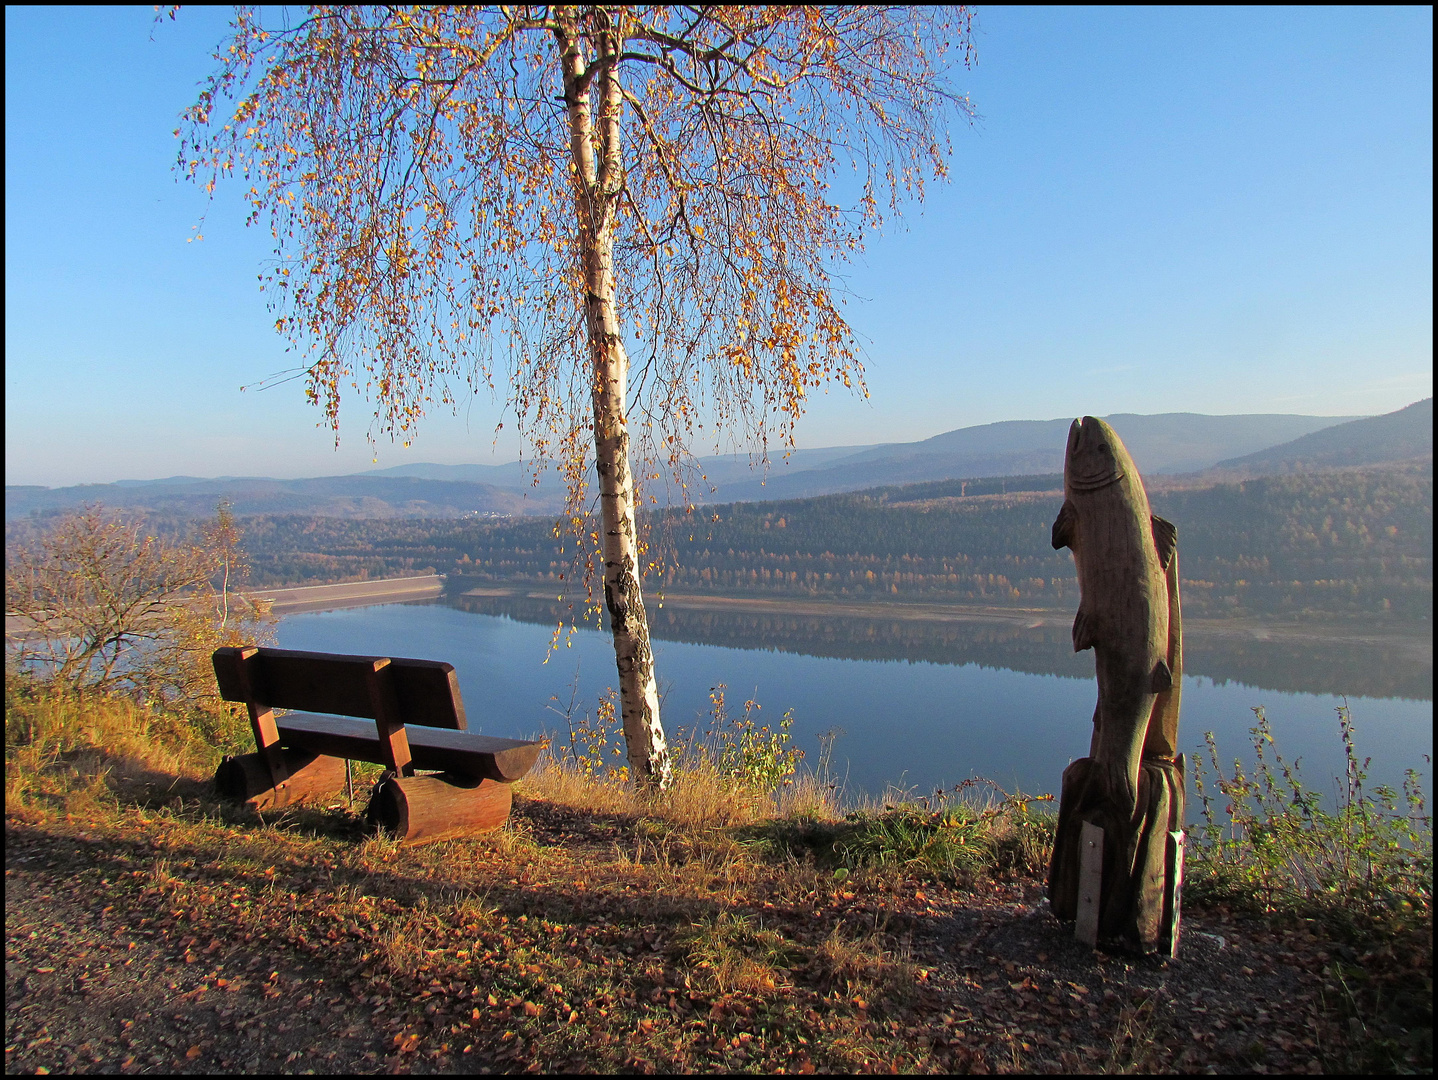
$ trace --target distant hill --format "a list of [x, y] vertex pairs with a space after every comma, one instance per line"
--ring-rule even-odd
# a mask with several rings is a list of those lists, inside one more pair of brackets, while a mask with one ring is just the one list
[[[406, 464], [359, 474], [365, 476], [406, 476], [449, 481], [476, 481], [503, 487], [507, 486], [532, 488], [533, 463], [517, 461], [499, 465], [449, 465], [429, 463]], [[778, 454], [770, 462], [770, 473], [780, 475], [819, 467], [857, 452], [879, 449], [873, 446], [843, 446], [794, 450], [787, 460]], [[747, 479], [756, 475], [747, 454], [706, 455], [697, 459], [698, 470], [712, 483], [723, 483]], [[551, 467], [543, 470], [540, 487], [544, 488], [558, 480], [558, 472]]]
[[[562, 507], [564, 492], [554, 469], [545, 470], [537, 487], [533, 486], [531, 463], [513, 462], [501, 465], [412, 464], [347, 476], [284, 480], [263, 477], [173, 478], [57, 488], [12, 485], [6, 488], [5, 520], [68, 509], [87, 503], [174, 516], [208, 516], [219, 498], [229, 498], [237, 515], [300, 514], [348, 518], [428, 517], [441, 518], [492, 515], [554, 514]], [[771, 501], [841, 493], [877, 487], [955, 479], [1047, 474], [1061, 471], [1070, 417], [1044, 421], [1012, 421], [962, 428], [914, 443], [818, 448], [775, 457], [766, 476], [751, 468], [747, 454], [700, 457], [689, 497], [704, 503]], [[1123, 413], [1105, 417], [1117, 430], [1145, 475], [1196, 472], [1240, 452], [1250, 456], [1281, 444], [1293, 446], [1355, 418], [1254, 414], [1227, 416], [1173, 413], [1148, 416]], [[1358, 438], [1354, 445], [1378, 454], [1385, 443]], [[1431, 425], [1431, 400], [1422, 426]], [[663, 487], [654, 493], [665, 503]]]
[[1388, 414], [1343, 423], [1252, 453], [1218, 462], [1216, 470], [1249, 472], [1253, 474], [1307, 471], [1316, 468], [1359, 466], [1433, 457], [1433, 398], [1428, 398]]
[[54, 489], [39, 487], [6, 487], [6, 522], [37, 512], [43, 513], [73, 508], [86, 503], [98, 503], [107, 507], [182, 517], [212, 516], [218, 498], [229, 499], [238, 515], [300, 514], [350, 518], [424, 517], [443, 518], [554, 512], [559, 505], [551, 496], [535, 496], [519, 488], [509, 489], [483, 483], [427, 480], [414, 477], [380, 477], [356, 475], [292, 480], [261, 478], [184, 479], [80, 486]]
[[[1051, 526], [1064, 498], [1059, 474], [937, 482], [776, 502], [718, 505], [692, 516], [674, 510], [648, 515], [653, 548], [669, 556], [645, 584], [654, 594], [951, 604], [1072, 612], [1078, 598], [1072, 555], [1051, 545]], [[1409, 462], [1200, 483], [1185, 482], [1150, 489], [1153, 509], [1178, 527], [1184, 614], [1199, 619], [1257, 618], [1354, 630], [1359, 624], [1431, 635], [1433, 592], [1432, 462]], [[246, 522], [246, 546], [265, 584], [378, 577], [430, 570], [449, 573], [453, 591], [498, 587], [537, 590], [552, 600], [575, 581], [575, 546], [547, 520], [534, 518], [364, 521], [333, 518], [257, 518]]]
[[[768, 501], [856, 491], [874, 487], [951, 479], [1025, 475], [1061, 472], [1071, 416], [1047, 421], [1010, 421], [953, 430], [923, 441], [863, 449], [825, 466], [769, 478], [762, 484], [756, 479], [720, 485], [708, 501]], [[1150, 415], [1118, 414], [1103, 417], [1123, 439], [1142, 474], [1189, 473], [1208, 468], [1238, 449], [1251, 453], [1355, 418], [1265, 414], [1218, 416], [1190, 413]]]

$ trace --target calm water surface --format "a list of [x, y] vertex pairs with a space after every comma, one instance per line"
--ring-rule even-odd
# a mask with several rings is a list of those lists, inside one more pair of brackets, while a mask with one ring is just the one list
[[[882, 794], [891, 786], [923, 794], [976, 775], [1031, 793], [1057, 792], [1061, 771], [1072, 758], [1087, 754], [1096, 690], [1094, 679], [1035, 673], [969, 663], [837, 658], [791, 651], [655, 640], [665, 728], [673, 742], [679, 729], [705, 725], [711, 687], [725, 682], [732, 715], [748, 697], [762, 704], [761, 721], [776, 726], [784, 710], [793, 709], [795, 742], [816, 762], [821, 733], [838, 728], [833, 767], [851, 797]], [[579, 630], [550, 655], [551, 626], [431, 604], [401, 604], [287, 616], [279, 626], [279, 643], [284, 648], [444, 659], [457, 668], [471, 731], [522, 738], [563, 731], [564, 720], [546, 707], [567, 704], [577, 680], [577, 711], [590, 710], [616, 679], [610, 638], [597, 630]], [[1184, 679], [1180, 739], [1190, 758], [1202, 750], [1204, 731], [1214, 732], [1223, 762], [1252, 761], [1252, 706], [1264, 706], [1282, 756], [1299, 759], [1306, 785], [1330, 793], [1345, 769], [1335, 709], [1344, 699], [1332, 694], [1285, 692], [1191, 675]], [[1400, 786], [1405, 768], [1417, 768], [1431, 792], [1432, 703], [1428, 700], [1349, 695], [1359, 755], [1372, 757], [1368, 783]]]

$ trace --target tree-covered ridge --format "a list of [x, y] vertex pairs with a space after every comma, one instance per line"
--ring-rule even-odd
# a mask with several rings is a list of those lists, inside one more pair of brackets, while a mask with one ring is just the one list
[[[1072, 556], [1050, 546], [1050, 526], [1063, 499], [1055, 476], [940, 482], [765, 504], [736, 504], [648, 519], [652, 558], [664, 566], [648, 575], [650, 590], [714, 594], [938, 602], [1071, 609], [1078, 603]], [[1415, 465], [1269, 477], [1203, 487], [1151, 483], [1153, 510], [1177, 524], [1185, 611], [1194, 617], [1259, 616], [1274, 618], [1361, 616], [1427, 626], [1432, 616], [1432, 468]], [[556, 538], [552, 521], [530, 518], [452, 520], [392, 519], [374, 521], [268, 515], [246, 519], [247, 539], [258, 584], [312, 583], [437, 570], [482, 583], [545, 583], [561, 594], [576, 580], [573, 540]]]
[[1180, 524], [1180, 548], [1185, 608], [1220, 614], [1225, 606], [1237, 612], [1274, 612], [1297, 615], [1309, 612], [1387, 613], [1431, 624], [1433, 519], [1432, 468], [1430, 464], [1266, 477], [1199, 490], [1159, 491], [1152, 498], [1155, 511]]
[[[1050, 546], [1050, 525], [1063, 499], [1055, 478], [1025, 477], [981, 482], [947, 482], [777, 504], [743, 504], [722, 508], [707, 533], [683, 534], [674, 542], [680, 568], [665, 574], [665, 583], [674, 588], [779, 591], [785, 586], [803, 594], [1063, 607], [1077, 601], [1072, 558]], [[1405, 621], [1432, 620], [1432, 466], [1412, 466], [1271, 477], [1199, 488], [1154, 486], [1153, 510], [1178, 524], [1185, 609], [1199, 616], [1239, 615], [1300, 616], [1313, 613], [1395, 615]]]

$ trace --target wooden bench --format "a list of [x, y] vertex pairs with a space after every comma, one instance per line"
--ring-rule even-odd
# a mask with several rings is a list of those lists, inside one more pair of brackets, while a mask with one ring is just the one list
[[[216, 649], [212, 660], [222, 699], [246, 704], [258, 752], [224, 760], [215, 776], [217, 791], [264, 810], [333, 795], [345, 780], [344, 759], [381, 763], [388, 771], [372, 796], [366, 816], [410, 844], [497, 828], [507, 819], [511, 804], [511, 783], [530, 771], [544, 743], [491, 737], [469, 733], [454, 666], [447, 663], [417, 659], [343, 655], [254, 647]], [[274, 709], [305, 710], [276, 717]], [[437, 775], [416, 775], [416, 769], [439, 770]]]

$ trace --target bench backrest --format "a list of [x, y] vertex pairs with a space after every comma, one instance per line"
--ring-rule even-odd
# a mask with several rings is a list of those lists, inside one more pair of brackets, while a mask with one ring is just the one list
[[[275, 709], [298, 710], [377, 719], [369, 680], [380, 657], [343, 655], [268, 648], [254, 650], [226, 647], [214, 651], [213, 663], [221, 698]], [[388, 658], [388, 662], [378, 673], [392, 692], [388, 697], [396, 711], [391, 722], [466, 731], [467, 724], [455, 669], [447, 662], [405, 658]], [[246, 694], [247, 684], [254, 696]]]

